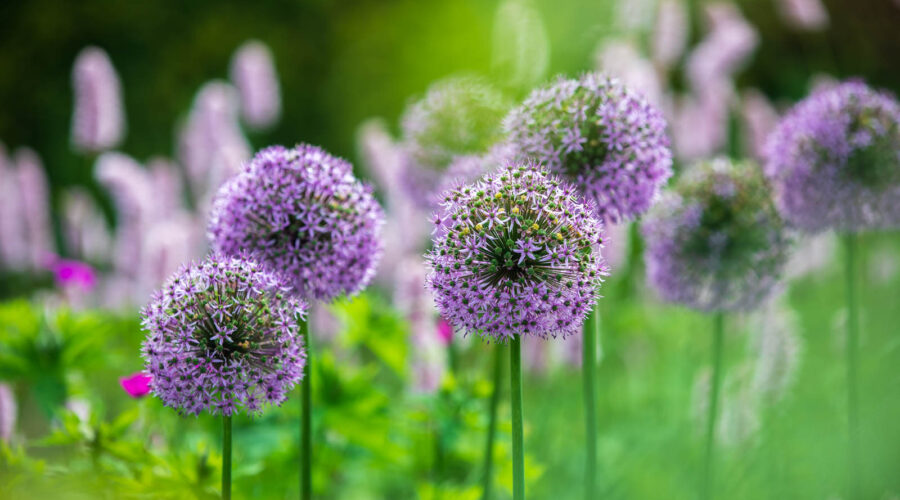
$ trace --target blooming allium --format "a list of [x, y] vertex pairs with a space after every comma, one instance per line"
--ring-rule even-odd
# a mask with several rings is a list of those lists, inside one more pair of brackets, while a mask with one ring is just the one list
[[559, 80], [553, 85], [533, 91], [523, 104], [506, 118], [505, 125], [510, 141], [516, 145], [522, 155], [531, 157], [574, 182], [593, 203], [598, 217], [605, 222], [615, 223], [635, 217], [648, 209], [662, 185], [671, 175], [672, 158], [668, 139], [665, 133], [666, 123], [660, 111], [641, 96], [627, 88], [618, 80], [589, 72], [579, 79]]
[[770, 137], [765, 171], [774, 185], [778, 207], [789, 222], [801, 229], [812, 232], [833, 228], [842, 231], [858, 231], [870, 228], [890, 228], [900, 226], [900, 103], [891, 95], [871, 89], [861, 82], [850, 82], [816, 92], [793, 108], [782, 120]]
[[122, 102], [120, 81], [107, 53], [102, 49], [95, 47], [87, 47], [80, 52], [75, 61], [72, 76], [75, 103], [72, 121], [72, 144], [77, 150], [95, 152], [106, 150], [114, 147], [120, 143], [125, 133], [124, 108]]
[[501, 122], [509, 106], [501, 93], [481, 80], [471, 77], [454, 77], [436, 83], [430, 87], [424, 97], [407, 108], [402, 118], [403, 145], [405, 149], [404, 174], [401, 178], [408, 193], [422, 206], [432, 207], [434, 199], [441, 191], [439, 184], [448, 166], [459, 156], [483, 154], [502, 137]]
[[272, 54], [268, 47], [260, 41], [252, 40], [243, 44], [235, 53], [232, 59], [230, 69], [231, 80], [239, 91], [242, 116], [247, 124], [257, 129], [269, 127], [278, 121], [281, 111], [280, 88]]
[[430, 270], [426, 285], [432, 290], [440, 315], [456, 328], [499, 341], [517, 334], [528, 336], [566, 336], [579, 330], [584, 319], [595, 303], [606, 267], [600, 253], [602, 243], [601, 222], [597, 220], [589, 204], [581, 203], [573, 186], [555, 179], [542, 167], [506, 166], [475, 183], [445, 192], [442, 206], [443, 212], [435, 216], [436, 229], [434, 245], [427, 255]]
[[128, 376], [120, 378], [120, 384], [126, 393], [133, 398], [140, 398], [150, 393], [151, 389], [152, 377], [142, 372], [138, 372]]
[[197, 414], [204, 410], [228, 416], [241, 408], [257, 414], [264, 403], [280, 404], [294, 385], [302, 378], [306, 357], [302, 339], [298, 331], [298, 322], [304, 320], [308, 306], [302, 300], [285, 295], [289, 288], [282, 278], [250, 260], [213, 254], [200, 263], [186, 266], [174, 274], [142, 311], [143, 325], [149, 334], [142, 347], [153, 393], [169, 406], [184, 414]]
[[682, 176], [672, 192], [667, 193], [645, 218], [642, 229], [646, 242], [645, 258], [649, 282], [665, 300], [683, 304], [702, 311], [752, 310], [772, 293], [778, 283], [788, 258], [790, 239], [787, 229], [772, 201], [770, 189], [758, 167], [751, 163], [734, 163], [724, 158], [696, 165]]
[[244, 170], [221, 188], [215, 199], [207, 232], [214, 249], [232, 255], [247, 251], [269, 267], [288, 276], [296, 292], [303, 297], [328, 301], [340, 295], [357, 293], [371, 280], [382, 249], [380, 237], [385, 215], [372, 194], [372, 189], [354, 178], [350, 163], [315, 146], [299, 145], [292, 149], [275, 146], [262, 150], [245, 166]]

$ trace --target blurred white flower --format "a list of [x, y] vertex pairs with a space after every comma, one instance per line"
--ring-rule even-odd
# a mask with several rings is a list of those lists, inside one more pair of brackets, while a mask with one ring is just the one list
[[539, 12], [526, 0], [504, 0], [498, 7], [494, 18], [492, 64], [496, 73], [506, 80], [507, 84], [514, 87], [528, 88], [541, 81], [545, 76], [549, 60], [549, 40]]

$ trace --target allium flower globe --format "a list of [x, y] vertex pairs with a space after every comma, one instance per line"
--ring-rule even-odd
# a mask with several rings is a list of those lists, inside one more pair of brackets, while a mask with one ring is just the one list
[[726, 159], [718, 159], [696, 165], [682, 176], [672, 192], [666, 193], [645, 217], [642, 228], [646, 245], [645, 256], [648, 280], [663, 299], [703, 311], [752, 310], [771, 294], [778, 284], [789, 255], [790, 235], [771, 199], [770, 189], [758, 167], [750, 162], [736, 163]]
[[792, 225], [809, 232], [831, 229], [854, 232], [872, 228], [893, 228], [900, 225], [900, 103], [890, 94], [873, 90], [860, 82], [848, 82], [816, 92], [793, 108], [784, 118], [770, 137], [765, 172], [774, 185], [778, 207]]
[[402, 180], [409, 195], [423, 207], [432, 207], [444, 186], [440, 184], [449, 166], [459, 157], [485, 154], [502, 136], [502, 120], [510, 106], [503, 94], [476, 77], [454, 77], [437, 82], [429, 88], [425, 96], [408, 107], [401, 118], [402, 140], [405, 153]]
[[582, 322], [595, 303], [606, 267], [600, 253], [602, 243], [601, 224], [595, 217], [589, 205], [580, 202], [573, 187], [554, 178], [544, 168], [528, 166], [506, 166], [476, 182], [447, 192], [443, 196], [442, 211], [435, 216], [436, 229], [434, 245], [427, 255], [430, 270], [426, 284], [433, 292], [440, 315], [455, 327], [491, 339], [501, 341], [518, 334], [525, 336], [566, 336], [580, 330]]
[[316, 146], [300, 145], [292, 149], [276, 146], [262, 150], [245, 166], [244, 170], [221, 188], [215, 199], [208, 230], [210, 239], [215, 250], [231, 255], [247, 252], [275, 271], [286, 275], [297, 294], [307, 299], [330, 300], [340, 295], [357, 293], [371, 280], [382, 251], [380, 235], [384, 220], [383, 211], [374, 198], [370, 187], [359, 182], [352, 174], [352, 167], [347, 161], [333, 156]]
[[523, 156], [532, 158], [575, 183], [594, 204], [597, 215], [603, 222], [616, 223], [636, 217], [648, 209], [661, 187], [671, 175], [672, 158], [668, 138], [665, 133], [666, 123], [661, 112], [640, 95], [624, 86], [620, 81], [590, 72], [577, 80], [558, 80], [555, 84], [533, 91], [519, 108], [512, 111], [503, 122], [510, 141], [515, 144]]
[[297, 324], [306, 317], [307, 303], [285, 295], [289, 288], [282, 278], [250, 260], [213, 255], [200, 263], [186, 266], [174, 274], [142, 311], [143, 325], [149, 334], [142, 347], [153, 393], [167, 406], [175, 408], [184, 414], [197, 414], [203, 411], [229, 416], [241, 408], [257, 414], [264, 404], [280, 404], [294, 385], [302, 378], [306, 355]]

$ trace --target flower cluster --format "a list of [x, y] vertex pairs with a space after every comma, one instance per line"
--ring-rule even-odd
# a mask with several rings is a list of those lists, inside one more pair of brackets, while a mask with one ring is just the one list
[[573, 187], [552, 177], [543, 167], [506, 166], [472, 184], [448, 191], [444, 194], [441, 213], [435, 216], [436, 230], [434, 245], [427, 257], [430, 267], [426, 285], [433, 291], [439, 312], [455, 327], [490, 339], [503, 340], [517, 334], [542, 337], [572, 334], [577, 331], [596, 300], [606, 267], [600, 253], [602, 242], [601, 222], [596, 219], [589, 204], [581, 203]]
[[833, 228], [843, 231], [857, 231], [869, 228], [888, 228], [900, 225], [900, 103], [891, 95], [873, 90], [860, 82], [850, 82], [816, 92], [791, 110], [782, 120], [770, 138], [765, 170], [774, 185], [778, 207], [789, 222], [801, 229], [812, 232]]
[[704, 311], [745, 310], [753, 309], [775, 289], [788, 259], [790, 236], [771, 199], [770, 187], [756, 165], [720, 159], [696, 165], [680, 179], [673, 192], [667, 193], [645, 218], [642, 230], [646, 240], [645, 257], [649, 281], [664, 299]]
[[107, 150], [119, 144], [125, 133], [125, 121], [121, 93], [121, 87], [118, 76], [107, 53], [102, 49], [95, 47], [87, 47], [79, 53], [74, 64], [72, 79], [75, 101], [71, 133], [72, 144], [77, 150], [93, 152]]
[[401, 120], [405, 153], [402, 179], [409, 194], [422, 206], [430, 207], [435, 197], [441, 190], [439, 185], [448, 166], [459, 156], [483, 154], [502, 137], [501, 121], [509, 106], [503, 95], [483, 81], [473, 77], [454, 77], [439, 82], [430, 87], [424, 97], [407, 108]]
[[143, 325], [149, 334], [142, 347], [153, 391], [166, 405], [186, 414], [197, 414], [205, 410], [215, 414], [231, 415], [241, 407], [252, 413], [259, 413], [263, 404], [279, 404], [302, 377], [306, 357], [302, 339], [298, 334], [298, 323], [306, 316], [307, 306], [303, 301], [284, 295], [289, 288], [280, 277], [250, 260], [213, 255], [200, 263], [186, 266], [174, 274], [142, 311]]
[[292, 149], [276, 146], [262, 150], [245, 166], [244, 170], [221, 188], [215, 199], [208, 229], [213, 248], [226, 254], [234, 255], [246, 251], [263, 263], [288, 277], [296, 293], [305, 298], [329, 300], [343, 294], [355, 294], [371, 280], [382, 250], [380, 235], [384, 220], [384, 213], [373, 196], [371, 188], [361, 183], [353, 176], [351, 164], [314, 146], [300, 145]]
[[509, 140], [519, 148], [521, 154], [531, 157], [571, 180], [582, 189], [586, 198], [593, 201], [598, 217], [605, 222], [615, 223], [635, 217], [647, 210], [664, 182], [670, 177], [672, 161], [668, 138], [665, 133], [666, 123], [660, 111], [616, 80], [593, 72], [575, 80], [559, 80], [553, 85], [533, 91], [523, 104], [505, 119], [505, 128], [509, 134]]

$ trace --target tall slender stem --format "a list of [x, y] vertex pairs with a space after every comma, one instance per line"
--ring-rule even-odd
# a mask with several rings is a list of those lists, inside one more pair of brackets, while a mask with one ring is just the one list
[[582, 364], [585, 429], [586, 442], [585, 480], [585, 499], [589, 500], [594, 498], [596, 489], [595, 482], [595, 476], [597, 469], [597, 445], [596, 428], [597, 424], [596, 407], [596, 393], [594, 381], [596, 376], [596, 341], [599, 327], [599, 309], [596, 305], [588, 317], [583, 329]]
[[847, 309], [846, 340], [847, 400], [849, 447], [848, 453], [849, 467], [849, 499], [854, 500], [860, 499], [860, 458], [859, 435], [858, 384], [858, 312], [856, 282], [856, 267], [857, 239], [855, 234], [849, 233], [844, 235], [845, 253], [846, 305]]
[[222, 468], [222, 498], [225, 500], [230, 500], [231, 498], [232, 442], [232, 416], [223, 416], [223, 445]]
[[311, 490], [311, 460], [312, 456], [311, 449], [311, 366], [312, 359], [309, 341], [309, 332], [308, 321], [303, 321], [301, 325], [301, 333], [306, 351], [306, 363], [304, 369], [304, 374], [301, 385], [301, 423], [300, 436], [301, 442], [300, 481], [301, 500], [308, 500], [312, 499]]
[[493, 458], [494, 438], [496, 430], [497, 410], [499, 400], [501, 377], [502, 379], [502, 349], [493, 345], [493, 356], [492, 392], [489, 404], [489, 416], [484, 461], [483, 491], [482, 500], [488, 500], [491, 498], [492, 488], [493, 466]]
[[713, 320], [713, 332], [712, 353], [713, 369], [711, 377], [707, 421], [703, 483], [701, 495], [701, 499], [706, 500], [713, 498], [714, 484], [714, 439], [721, 378], [724, 324], [724, 313], [715, 313]]
[[521, 349], [521, 340], [519, 335], [514, 335], [510, 342], [510, 363], [511, 397], [512, 438], [513, 450], [513, 500], [524, 500], [525, 496], [524, 487], [524, 446], [523, 423], [522, 388]]

